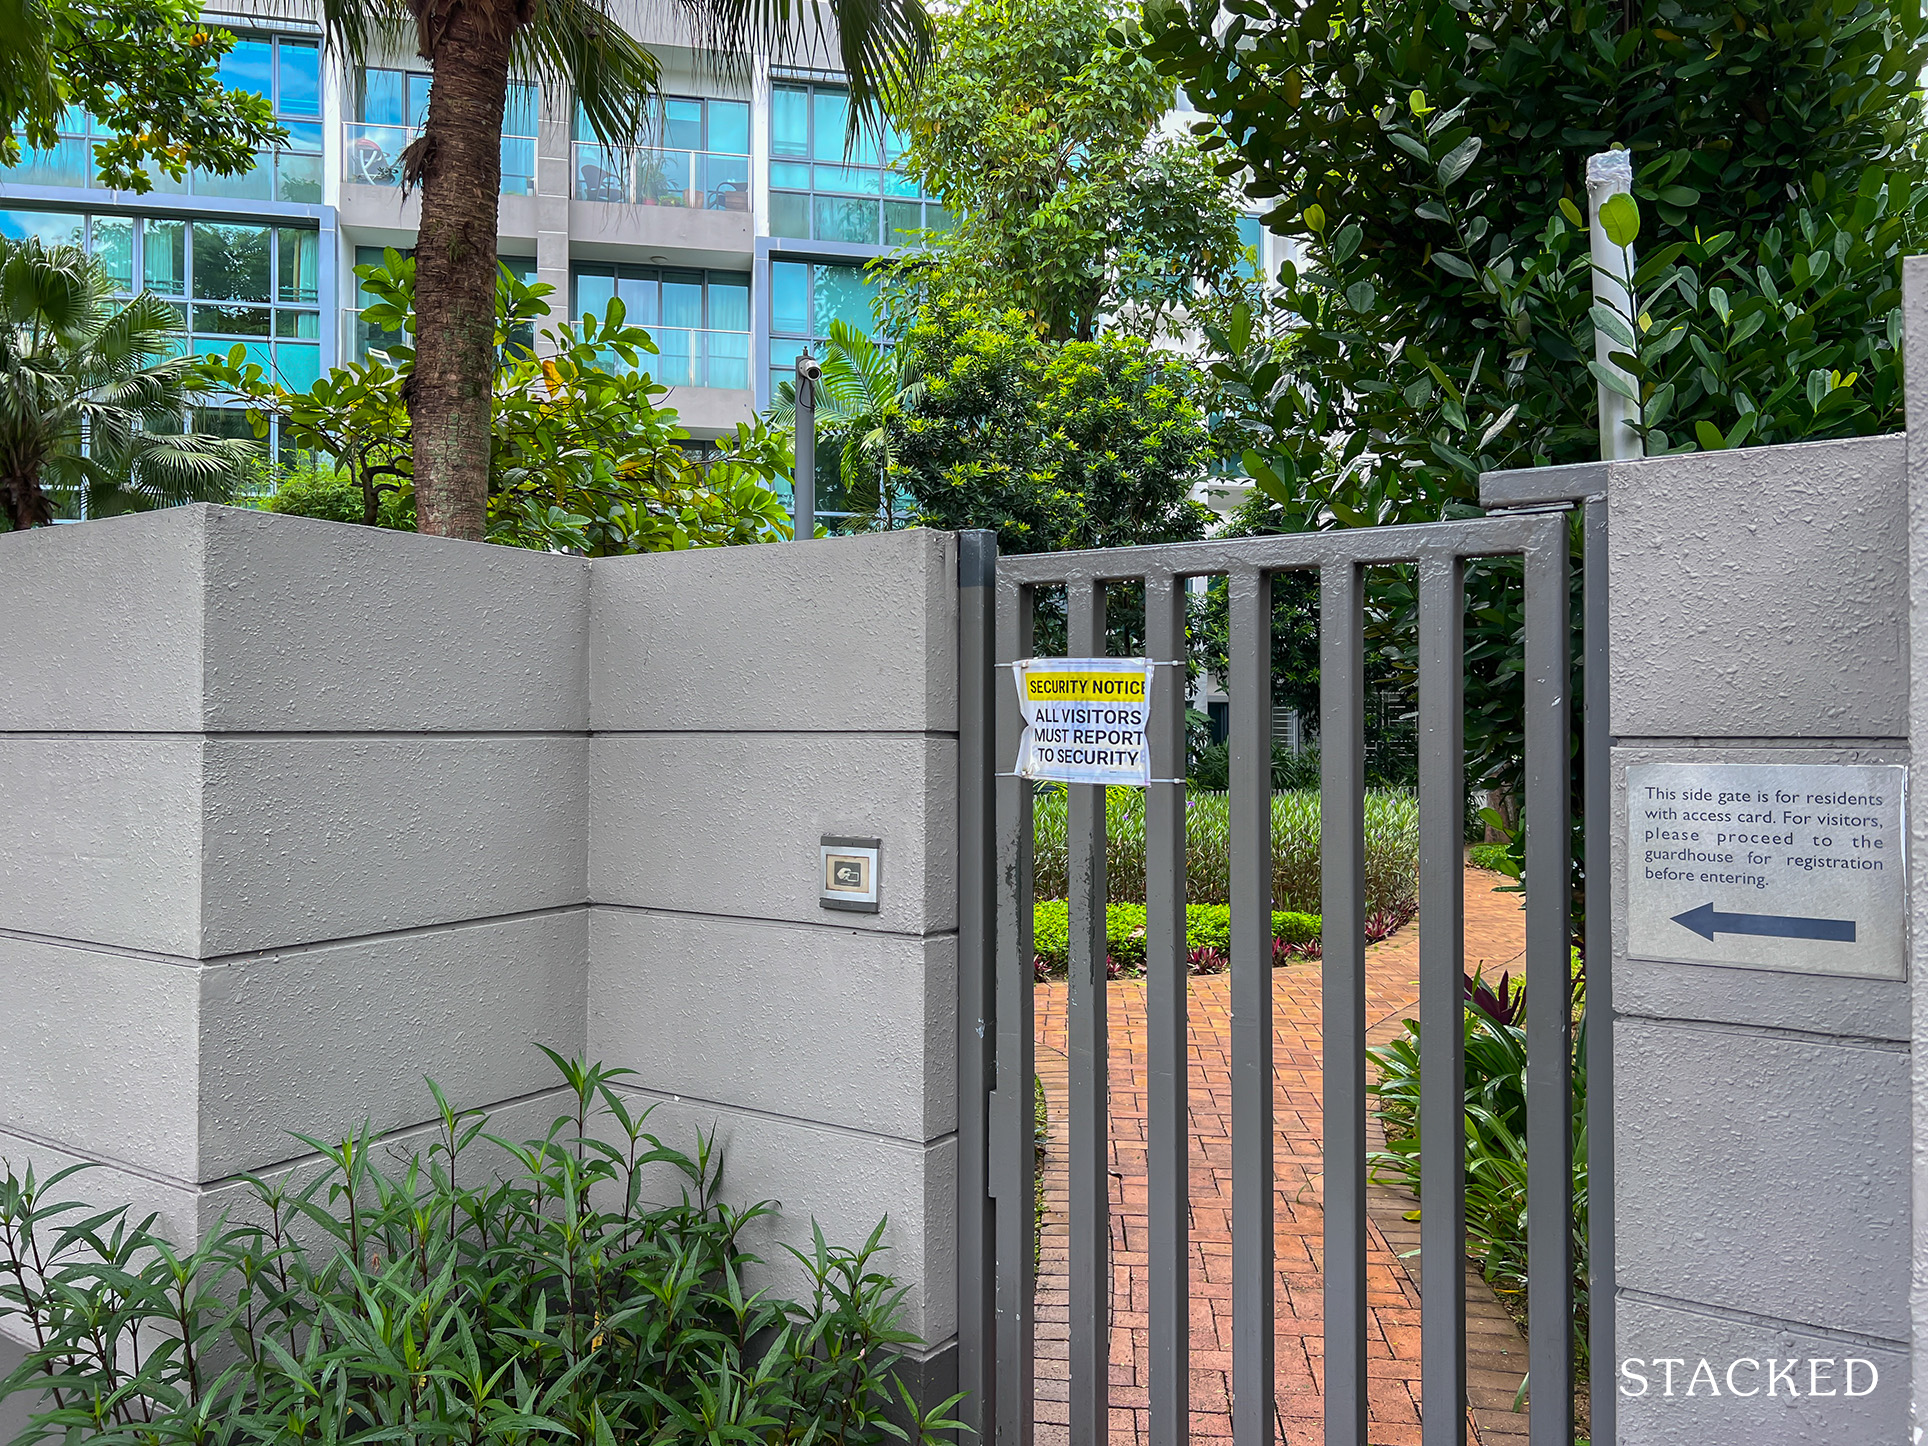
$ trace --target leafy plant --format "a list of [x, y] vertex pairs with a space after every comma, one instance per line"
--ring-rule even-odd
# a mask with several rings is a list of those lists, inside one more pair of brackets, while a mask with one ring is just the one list
[[[896, 480], [906, 414], [915, 408], [924, 391], [924, 382], [915, 379], [905, 354], [885, 347], [856, 331], [840, 318], [831, 321], [818, 386], [817, 423], [823, 438], [837, 448], [836, 484], [857, 528], [875, 525], [888, 529], [903, 524], [909, 499], [902, 494]], [[783, 381], [769, 417], [775, 428], [795, 431], [795, 381]]]
[[[793, 465], [787, 441], [760, 423], [742, 425], [711, 459], [692, 458], [675, 410], [659, 403], [668, 390], [648, 375], [647, 358], [657, 351], [646, 330], [628, 324], [620, 300], [612, 300], [605, 316], [545, 330], [542, 356], [516, 341], [549, 314], [547, 284], [528, 283], [499, 267], [488, 540], [529, 548], [609, 555], [788, 538], [788, 515], [772, 483]], [[259, 435], [277, 415], [285, 442], [327, 458], [361, 490], [364, 522], [374, 524], [390, 496], [408, 513], [416, 500], [411, 422], [405, 398], [415, 376], [414, 260], [389, 250], [382, 264], [356, 268], [374, 302], [360, 314], [400, 339], [362, 362], [336, 368], [303, 393], [278, 385], [239, 348], [204, 363], [210, 381], [247, 400]]]
[[[1480, 1262], [1486, 1280], [1520, 1307], [1530, 1296], [1527, 1253], [1526, 1056], [1523, 990], [1503, 975], [1496, 986], [1472, 975], [1465, 980], [1465, 1204], [1468, 1253]], [[1368, 1050], [1376, 1071], [1367, 1089], [1377, 1097], [1376, 1113], [1385, 1129], [1386, 1149], [1371, 1154], [1373, 1178], [1420, 1194], [1422, 1146], [1420, 1127], [1420, 1031], [1417, 1021], [1405, 1020], [1401, 1033], [1386, 1045]], [[1585, 1019], [1574, 1037], [1571, 1061], [1573, 1173], [1571, 1219], [1574, 1303], [1573, 1337], [1577, 1360], [1587, 1360], [1588, 1236]]]
[[913, 498], [919, 523], [945, 529], [992, 528], [1004, 552], [1035, 552], [1196, 539], [1204, 535], [1211, 513], [1189, 495], [1209, 456], [1210, 438], [1185, 365], [1139, 339], [1109, 332], [1092, 341], [1053, 343], [1022, 310], [998, 310], [968, 296], [943, 296], [922, 306], [894, 333], [908, 374], [923, 378], [924, 392], [903, 420], [893, 474]]
[[219, 84], [220, 62], [237, 41], [231, 31], [202, 24], [195, 0], [22, 0], [7, 11], [7, 43], [0, 47], [0, 164], [17, 165], [24, 145], [44, 150], [53, 149], [71, 108], [84, 111], [94, 119], [93, 169], [99, 186], [147, 194], [159, 173], [179, 183], [191, 165], [224, 176], [251, 170], [261, 151], [287, 138], [267, 97]]
[[944, 296], [976, 295], [995, 310], [1016, 309], [1035, 322], [1050, 341], [1093, 341], [1105, 330], [1151, 339], [1183, 332], [1206, 296], [1243, 293], [1247, 252], [1238, 231], [1238, 202], [1191, 137], [1162, 129], [1174, 87], [1151, 66], [1136, 28], [1116, 0], [968, 0], [933, 10], [933, 62], [918, 84], [892, 93], [890, 115], [908, 142], [903, 164], [956, 218], [948, 233], [926, 237], [922, 253], [896, 259], [885, 277], [907, 313]]
[[14, 530], [52, 523], [57, 497], [72, 504], [84, 497], [89, 515], [98, 516], [190, 501], [226, 501], [248, 477], [251, 448], [245, 443], [184, 433], [185, 419], [202, 382], [193, 361], [181, 355], [181, 319], [174, 307], [148, 293], [115, 302], [113, 284], [97, 261], [70, 246], [48, 248], [33, 240], [0, 242], [0, 513]]
[[[1232, 950], [1229, 906], [1193, 903], [1186, 906], [1186, 948], [1195, 973], [1221, 972]], [[1106, 906], [1106, 938], [1108, 963], [1116, 967], [1111, 977], [1144, 972], [1146, 956], [1146, 910], [1143, 904], [1111, 903]], [[1034, 901], [1033, 949], [1039, 974], [1061, 972], [1069, 964], [1069, 904], [1063, 899], [1041, 899]], [[1320, 917], [1314, 914], [1274, 910], [1272, 917], [1272, 935], [1275, 946], [1274, 964], [1282, 965], [1295, 958], [1316, 957], [1320, 940]]]
[[[892, 1365], [912, 1337], [895, 1323], [903, 1290], [878, 1268], [883, 1225], [856, 1251], [829, 1246], [817, 1230], [812, 1250], [793, 1253], [810, 1283], [809, 1300], [791, 1304], [746, 1288], [743, 1229], [772, 1207], [732, 1208], [719, 1197], [721, 1163], [709, 1139], [687, 1155], [657, 1140], [616, 1084], [626, 1072], [552, 1054], [573, 1100], [542, 1137], [519, 1142], [489, 1134], [486, 1116], [454, 1108], [431, 1083], [439, 1125], [429, 1150], [390, 1162], [367, 1132], [333, 1143], [302, 1138], [327, 1162], [310, 1177], [248, 1178], [247, 1224], [225, 1218], [192, 1247], [178, 1246], [123, 1208], [100, 1210], [57, 1198], [73, 1170], [0, 1176], [0, 1318], [15, 1317], [34, 1344], [0, 1391], [44, 1395], [31, 1436], [136, 1443], [396, 1440], [414, 1442], [672, 1441], [866, 1444], [893, 1438], [935, 1443], [956, 1398], [925, 1410], [912, 1401]], [[652, 1191], [680, 1203], [650, 1210]]]
[[[1374, 790], [1365, 796], [1366, 870], [1366, 911], [1403, 924], [1417, 906], [1418, 804], [1410, 792]], [[1271, 796], [1273, 907], [1313, 913], [1322, 907], [1319, 841], [1320, 799], [1316, 791], [1275, 793]], [[1228, 793], [1195, 793], [1187, 798], [1186, 837], [1187, 898], [1190, 903], [1229, 904], [1230, 810]], [[1107, 792], [1106, 888], [1110, 901], [1143, 903], [1145, 873], [1143, 790], [1115, 787]], [[1064, 897], [1068, 892], [1068, 817], [1063, 790], [1041, 792], [1034, 801], [1034, 889], [1038, 898]]]

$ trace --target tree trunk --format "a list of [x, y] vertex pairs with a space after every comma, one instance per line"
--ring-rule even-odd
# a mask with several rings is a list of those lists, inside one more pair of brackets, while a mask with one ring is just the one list
[[459, 0], [418, 10], [423, 52], [435, 66], [420, 166], [422, 205], [416, 257], [416, 356], [409, 397], [418, 528], [423, 533], [482, 541], [485, 532], [492, 419], [500, 148], [512, 36], [525, 18], [526, 6], [500, 0]]

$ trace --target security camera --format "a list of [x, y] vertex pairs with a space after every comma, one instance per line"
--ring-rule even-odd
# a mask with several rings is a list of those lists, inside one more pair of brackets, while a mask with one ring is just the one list
[[795, 374], [799, 380], [813, 382], [819, 381], [821, 374], [820, 362], [806, 353], [799, 356], [795, 365]]

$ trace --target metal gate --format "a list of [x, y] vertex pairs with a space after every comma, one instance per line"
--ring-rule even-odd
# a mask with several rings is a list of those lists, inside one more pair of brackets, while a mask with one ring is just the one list
[[[1067, 596], [1069, 656], [1104, 654], [1108, 584], [1143, 584], [1147, 657], [1168, 663], [1186, 656], [1185, 579], [1212, 575], [1228, 580], [1232, 701], [1230, 748], [1233, 1280], [1232, 1423], [1236, 1446], [1275, 1441], [1270, 699], [1271, 574], [1316, 569], [1320, 579], [1324, 1114], [1324, 1446], [1367, 1446], [1367, 1215], [1364, 827], [1364, 568], [1411, 564], [1418, 575], [1421, 1256], [1423, 1439], [1427, 1446], [1463, 1446], [1466, 1425], [1462, 956], [1464, 566], [1469, 559], [1516, 555], [1523, 560], [1525, 639], [1526, 976], [1529, 1332], [1531, 1446], [1566, 1446], [1572, 1441], [1568, 502], [1586, 501], [1587, 793], [1592, 858], [1605, 860], [1604, 468], [1548, 469], [1513, 499], [1561, 504], [1457, 522], [998, 558], [993, 533], [966, 533], [961, 546], [959, 1408], [983, 1443], [1029, 1446], [1034, 1435], [1032, 785], [1006, 773], [1015, 757], [1021, 720], [1009, 671], [1001, 665], [1030, 656], [1037, 589], [1062, 586]], [[1149, 1419], [1152, 1446], [1185, 1446], [1190, 1431], [1185, 775], [1182, 669], [1160, 669], [1151, 695], [1151, 777], [1146, 801]], [[1070, 1446], [1106, 1446], [1113, 1278], [1109, 1253], [1104, 800], [1101, 787], [1069, 785]], [[1593, 1198], [1610, 1201], [1610, 1096], [1604, 888], [1589, 911], [1589, 1131]], [[1595, 1360], [1611, 1358], [1610, 1208], [1596, 1213], [1590, 1245]], [[1614, 1441], [1610, 1387], [1594, 1393], [1593, 1440]]]

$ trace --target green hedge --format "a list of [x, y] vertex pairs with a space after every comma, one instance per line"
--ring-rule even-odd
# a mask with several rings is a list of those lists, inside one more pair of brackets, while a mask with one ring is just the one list
[[[1368, 791], [1364, 803], [1366, 909], [1369, 916], [1406, 917], [1417, 902], [1418, 812], [1415, 796], [1403, 790]], [[1278, 909], [1312, 911], [1321, 908], [1320, 795], [1310, 791], [1275, 792], [1271, 797], [1273, 904]], [[1229, 902], [1230, 845], [1229, 794], [1192, 791], [1187, 800], [1186, 843], [1187, 896], [1190, 903], [1223, 905]], [[1108, 789], [1106, 865], [1107, 893], [1112, 903], [1144, 901], [1145, 855], [1144, 793], [1139, 788]], [[1059, 787], [1038, 794], [1034, 806], [1034, 890], [1038, 898], [1064, 898], [1068, 890], [1068, 840], [1065, 792]]]
[[[1106, 910], [1107, 947], [1110, 959], [1124, 969], [1142, 970], [1145, 959], [1146, 907], [1141, 903], [1110, 903]], [[1034, 953], [1038, 962], [1051, 970], [1068, 966], [1069, 944], [1068, 901], [1047, 899], [1034, 902]], [[1191, 904], [1187, 906], [1187, 949], [1209, 949], [1230, 954], [1230, 907], [1220, 904]], [[1274, 940], [1302, 946], [1319, 940], [1321, 920], [1318, 915], [1278, 910], [1272, 917]]]

